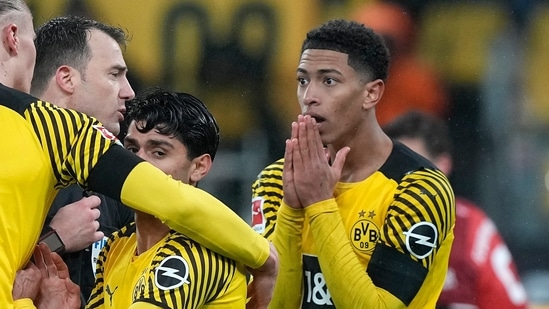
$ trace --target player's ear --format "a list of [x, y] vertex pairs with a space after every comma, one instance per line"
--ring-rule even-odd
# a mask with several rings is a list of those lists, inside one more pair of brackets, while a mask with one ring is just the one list
[[197, 157], [192, 160], [192, 164], [190, 174], [190, 184], [194, 184], [198, 183], [201, 179], [205, 177], [210, 170], [212, 165], [212, 160], [210, 154], [204, 154]]
[[77, 70], [70, 66], [66, 65], [61, 65], [63, 66], [58, 67], [55, 74], [55, 80], [58, 86], [64, 91], [72, 94], [75, 90], [76, 78], [79, 78], [80, 74]]
[[18, 27], [17, 25], [12, 23], [12, 24], [7, 25], [3, 30], [3, 39], [6, 43], [6, 47], [10, 55], [17, 55], [18, 53], [18, 46], [19, 42], [18, 33]]
[[380, 79], [376, 79], [376, 80], [369, 82], [364, 85], [364, 91], [363, 96], [364, 94], [363, 107], [365, 109], [369, 109], [375, 106], [380, 100], [384, 92], [385, 86], [384, 82]]

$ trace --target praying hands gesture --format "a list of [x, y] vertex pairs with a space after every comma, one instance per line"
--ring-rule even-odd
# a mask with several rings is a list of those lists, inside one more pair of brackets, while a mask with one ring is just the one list
[[299, 115], [297, 121], [292, 123], [291, 138], [286, 141], [285, 158], [283, 172], [283, 179], [284, 199], [286, 204], [293, 208], [304, 208], [320, 201], [332, 198], [335, 185], [340, 178], [342, 169], [347, 155], [350, 149], [349, 147], [345, 147], [339, 150], [332, 165], [330, 165], [326, 152], [322, 143], [315, 119], [309, 116]]

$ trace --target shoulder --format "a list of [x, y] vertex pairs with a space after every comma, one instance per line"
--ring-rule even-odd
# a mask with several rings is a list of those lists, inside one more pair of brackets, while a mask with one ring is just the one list
[[379, 170], [382, 173], [388, 178], [399, 182], [406, 176], [413, 172], [427, 169], [432, 170], [437, 170], [434, 164], [429, 161], [420, 155], [416, 153], [398, 141], [393, 141], [393, 149], [387, 160]]
[[5, 85], [0, 84], [0, 105], [9, 108], [22, 115], [25, 110], [27, 110], [30, 105], [34, 102], [40, 101], [37, 98], [25, 93], [9, 87], [3, 86]]
[[284, 159], [280, 159], [272, 163], [267, 166], [258, 174], [257, 179], [259, 181], [272, 178], [280, 178], [281, 180], [284, 162]]
[[127, 238], [129, 237], [136, 232], [136, 228], [134, 222], [131, 223], [126, 225], [117, 231], [113, 232], [109, 240], [112, 241], [116, 241], [120, 239]]
[[283, 188], [282, 183], [282, 177], [283, 171], [284, 159], [280, 159], [277, 161], [272, 163], [263, 169], [258, 175], [256, 179], [252, 185], [252, 196], [274, 195], [278, 198], [281, 198]]

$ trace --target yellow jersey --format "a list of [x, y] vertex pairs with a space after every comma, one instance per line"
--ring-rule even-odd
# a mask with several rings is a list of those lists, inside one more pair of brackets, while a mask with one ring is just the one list
[[278, 280], [282, 280], [283, 291], [275, 291], [272, 306], [311, 308], [435, 308], [436, 301], [444, 283], [453, 236], [453, 228], [455, 220], [455, 203], [453, 191], [445, 175], [429, 162], [400, 143], [395, 142], [392, 152], [383, 166], [369, 177], [358, 183], [337, 183], [333, 198], [297, 211], [282, 204], [282, 174], [283, 160], [279, 160], [262, 171], [253, 185], [252, 212], [252, 225], [255, 230], [272, 239], [279, 251], [280, 271]]

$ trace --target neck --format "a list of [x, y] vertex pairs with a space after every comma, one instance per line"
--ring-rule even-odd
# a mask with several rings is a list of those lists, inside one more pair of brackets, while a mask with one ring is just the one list
[[357, 134], [349, 144], [338, 147], [329, 146], [331, 160], [334, 160], [338, 150], [345, 146], [352, 147], [347, 156], [341, 175], [340, 182], [358, 182], [365, 179], [377, 171], [385, 162], [391, 153], [393, 144], [391, 140], [382, 130], [377, 124], [375, 127], [366, 128], [370, 131], [366, 134]]
[[170, 229], [167, 225], [163, 224], [159, 219], [151, 215], [137, 211], [136, 212], [135, 217], [136, 227], [137, 245], [136, 254], [139, 255], [151, 248], [169, 233]]

